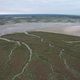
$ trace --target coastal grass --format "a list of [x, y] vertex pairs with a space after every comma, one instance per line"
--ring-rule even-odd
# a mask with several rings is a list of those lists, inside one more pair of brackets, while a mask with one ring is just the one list
[[[32, 31], [34, 32], [28, 32], [28, 34], [22, 33], [18, 33], [10, 34], [2, 36], [0, 37], [15, 41], [16, 42], [18, 41], [20, 44], [21, 45], [17, 45], [16, 49], [14, 49], [13, 53], [12, 53], [10, 61], [9, 60], [6, 65], [6, 62], [8, 59], [9, 54], [12, 49], [14, 48], [16, 43], [11, 42], [8, 42], [4, 40], [0, 40], [0, 80], [12, 80], [13, 77], [21, 72], [27, 62], [28, 64], [28, 65], [22, 74], [15, 78], [14, 80], [79, 80], [80, 78], [80, 41], [80, 37], [73, 36], [61, 34], [45, 32], [35, 31], [37, 32]], [[29, 62], [30, 54], [30, 50], [31, 48], [32, 52], [31, 60]], [[22, 44], [23, 42], [29, 46], [29, 48]], [[36, 36], [33, 36], [34, 35]], [[37, 36], [39, 37], [36, 37]]]

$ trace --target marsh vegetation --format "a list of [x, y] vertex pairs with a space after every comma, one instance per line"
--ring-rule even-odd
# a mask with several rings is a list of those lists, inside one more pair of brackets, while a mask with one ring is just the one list
[[43, 32], [39, 32], [40, 31], [36, 32], [31, 32], [17, 33], [4, 35], [0, 37], [0, 80], [80, 80], [80, 37], [66, 35], [53, 33]]

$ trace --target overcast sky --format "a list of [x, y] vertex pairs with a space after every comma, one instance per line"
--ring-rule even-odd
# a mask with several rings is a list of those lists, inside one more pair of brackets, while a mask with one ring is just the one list
[[19, 13], [24, 14], [67, 14], [80, 15], [80, 0], [0, 0], [0, 14], [19, 14], [17, 13], [21, 14]]

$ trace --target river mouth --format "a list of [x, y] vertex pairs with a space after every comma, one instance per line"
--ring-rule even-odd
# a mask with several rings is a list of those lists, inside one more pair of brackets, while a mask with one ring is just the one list
[[80, 36], [80, 24], [78, 23], [18, 23], [16, 24], [12, 24], [0, 25], [0, 36], [8, 34], [16, 33], [18, 32], [21, 33], [19, 32], [32, 31], [40, 31], [47, 32], [58, 33], [71, 35]]

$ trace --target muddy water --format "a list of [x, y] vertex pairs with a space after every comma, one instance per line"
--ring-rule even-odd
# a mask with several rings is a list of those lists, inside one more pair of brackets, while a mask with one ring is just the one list
[[16, 24], [10, 24], [4, 25], [0, 25], [0, 35], [11, 34], [12, 33], [19, 32], [32, 31], [38, 30], [43, 31], [55, 32], [60, 33], [68, 34], [72, 35], [76, 35], [80, 36], [80, 24], [76, 23], [18, 23]]

